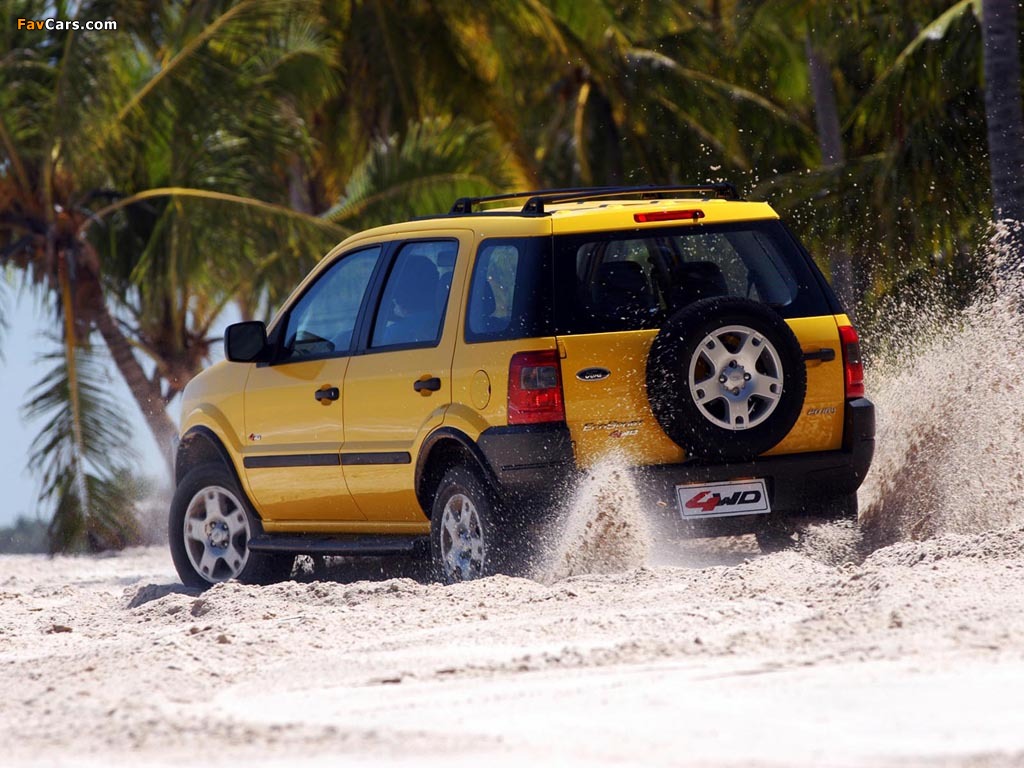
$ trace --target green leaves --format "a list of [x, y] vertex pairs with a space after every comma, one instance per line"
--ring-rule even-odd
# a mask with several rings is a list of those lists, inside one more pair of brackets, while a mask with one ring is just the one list
[[413, 216], [447, 212], [454, 200], [462, 196], [484, 195], [506, 189], [513, 184], [514, 174], [510, 168], [510, 153], [489, 125], [475, 125], [459, 119], [437, 118], [410, 125], [403, 137], [393, 136], [375, 145], [351, 175], [342, 199], [323, 215], [326, 219], [358, 229], [399, 221]]
[[73, 350], [81, 428], [75, 425], [75, 410], [72, 406], [72, 382], [67, 357], [60, 350], [43, 356], [52, 366], [32, 388], [30, 398], [22, 408], [24, 418], [40, 423], [40, 431], [30, 447], [29, 467], [40, 479], [41, 501], [51, 503], [54, 511], [50, 529], [50, 547], [53, 552], [89, 548], [93, 549], [122, 548], [135, 540], [137, 533], [134, 512], [139, 484], [131, 472], [130, 432], [123, 406], [112, 395], [109, 360], [100, 353], [84, 346]]

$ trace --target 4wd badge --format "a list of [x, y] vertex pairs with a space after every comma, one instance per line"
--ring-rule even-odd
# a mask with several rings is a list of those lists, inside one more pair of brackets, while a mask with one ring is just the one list
[[684, 519], [708, 517], [718, 517], [770, 513], [770, 508], [764, 479], [746, 481], [713, 483], [694, 485], [680, 485], [676, 487], [680, 513]]
[[811, 408], [806, 411], [806, 416], [833, 415], [837, 412], [837, 409], [834, 405], [829, 407], [823, 407]]

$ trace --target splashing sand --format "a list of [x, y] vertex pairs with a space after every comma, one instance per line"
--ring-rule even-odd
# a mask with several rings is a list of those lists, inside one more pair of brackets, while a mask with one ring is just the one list
[[623, 458], [613, 455], [604, 459], [588, 471], [575, 490], [564, 518], [556, 523], [556, 528], [561, 530], [560, 536], [537, 574], [538, 580], [548, 583], [573, 575], [617, 572], [644, 565], [647, 561], [651, 540], [648, 522], [638, 499], [639, 495], [627, 463]]
[[878, 408], [877, 451], [871, 473], [861, 491], [861, 521], [875, 546], [902, 539], [920, 539], [943, 533], [966, 533], [1024, 522], [1024, 346], [1020, 339], [1024, 326], [1021, 304], [1024, 286], [1019, 247], [1024, 229], [1003, 227], [994, 236], [987, 259], [994, 276], [989, 287], [964, 312], [949, 316], [933, 310], [914, 315], [904, 312], [891, 325], [885, 359], [869, 367], [868, 391]]

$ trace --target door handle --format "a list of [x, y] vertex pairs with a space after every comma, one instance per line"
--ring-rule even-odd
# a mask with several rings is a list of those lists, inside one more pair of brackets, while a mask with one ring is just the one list
[[416, 380], [413, 385], [415, 392], [430, 391], [438, 391], [441, 387], [441, 380], [437, 377], [431, 377], [431, 378]]
[[317, 390], [314, 395], [316, 400], [321, 403], [326, 404], [331, 401], [335, 401], [339, 399], [340, 395], [340, 391], [338, 387], [330, 387]]
[[803, 358], [805, 361], [818, 360], [824, 362], [828, 362], [834, 360], [836, 356], [835, 351], [830, 348], [821, 348], [815, 351], [808, 351], [803, 353]]

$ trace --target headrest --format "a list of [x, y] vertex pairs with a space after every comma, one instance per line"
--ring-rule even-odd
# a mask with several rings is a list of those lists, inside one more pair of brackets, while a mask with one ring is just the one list
[[630, 261], [605, 262], [599, 266], [595, 282], [596, 286], [605, 291], [609, 290], [636, 293], [646, 292], [648, 288], [647, 280], [642, 267], [639, 263]]

